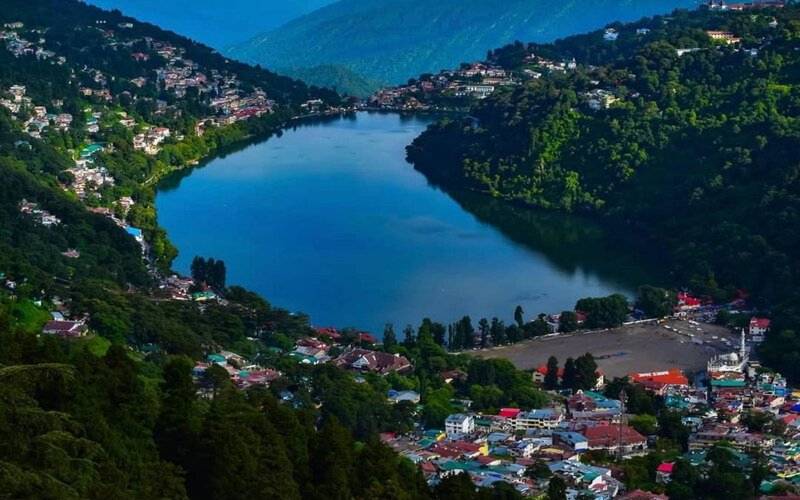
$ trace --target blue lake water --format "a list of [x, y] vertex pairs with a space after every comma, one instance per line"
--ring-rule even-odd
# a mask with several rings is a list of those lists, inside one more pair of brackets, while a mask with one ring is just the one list
[[399, 331], [408, 323], [418, 324], [424, 316], [447, 323], [468, 313], [473, 319], [496, 316], [509, 322], [518, 303], [530, 315], [571, 309], [580, 297], [604, 295], [619, 291], [629, 294], [645, 279], [638, 260], [619, 241], [585, 220], [510, 207], [479, 195], [462, 193], [448, 194], [436, 188], [406, 162], [404, 148], [428, 125], [430, 119], [386, 114], [361, 113], [356, 116], [302, 125], [275, 137], [214, 160], [186, 175], [174, 177], [162, 183], [157, 199], [159, 221], [181, 253], [174, 268], [186, 273], [195, 254], [225, 260], [228, 270], [228, 281], [259, 292], [277, 306], [308, 313], [316, 326], [353, 326], [380, 333], [388, 321]]

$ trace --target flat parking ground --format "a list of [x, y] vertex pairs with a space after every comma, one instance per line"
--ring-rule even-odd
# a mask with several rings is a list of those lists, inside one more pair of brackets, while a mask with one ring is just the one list
[[739, 338], [726, 328], [707, 324], [693, 324], [686, 321], [671, 320], [661, 324], [650, 323], [630, 325], [604, 331], [544, 337], [518, 343], [513, 345], [472, 352], [475, 356], [486, 358], [507, 358], [521, 369], [532, 369], [544, 364], [551, 355], [556, 356], [561, 367], [568, 357], [577, 357], [589, 351], [607, 378], [621, 377], [633, 372], [644, 372], [664, 370], [670, 368], [680, 368], [690, 373], [705, 369], [708, 359], [716, 354], [738, 350]]

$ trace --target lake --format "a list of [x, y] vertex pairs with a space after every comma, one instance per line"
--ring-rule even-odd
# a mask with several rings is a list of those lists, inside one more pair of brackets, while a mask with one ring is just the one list
[[213, 160], [201, 168], [167, 179], [160, 187], [157, 199], [159, 221], [181, 253], [173, 266], [186, 274], [195, 254], [225, 260], [229, 282], [259, 292], [274, 305], [310, 314], [312, 323], [319, 326], [353, 326], [381, 334], [384, 324], [391, 321], [398, 332], [408, 323], [418, 325], [423, 316], [447, 323], [466, 315], [511, 320], [516, 305], [521, 304], [528, 315], [572, 309], [578, 298], [621, 292], [630, 295], [646, 278], [641, 262], [625, 245], [588, 220], [514, 207], [473, 193], [446, 193], [432, 185], [405, 160], [405, 147], [431, 122], [430, 118], [361, 112], [353, 116], [300, 125], [270, 139]]

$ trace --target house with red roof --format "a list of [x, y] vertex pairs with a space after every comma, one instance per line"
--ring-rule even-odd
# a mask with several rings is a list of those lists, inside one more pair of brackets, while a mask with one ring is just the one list
[[669, 482], [675, 466], [674, 462], [663, 462], [657, 467], [656, 472], [656, 482], [658, 483], [665, 484]]
[[634, 383], [641, 385], [646, 389], [660, 395], [664, 395], [669, 388], [678, 387], [684, 388], [689, 386], [689, 380], [680, 369], [673, 368], [665, 371], [637, 373], [633, 373], [629, 375], [630, 380]]
[[768, 331], [769, 331], [771, 322], [768, 318], [754, 317], [750, 320], [749, 327], [749, 336], [751, 341], [758, 343], [763, 342]]
[[360, 348], [354, 348], [343, 353], [333, 361], [335, 366], [359, 371], [364, 371], [382, 374], [387, 374], [391, 372], [396, 372], [401, 373], [412, 369], [412, 363], [405, 357], [398, 354], [393, 354]]
[[47, 322], [43, 328], [41, 333], [48, 335], [55, 335], [64, 338], [73, 338], [85, 336], [88, 330], [88, 329], [84, 321], [54, 320]]
[[601, 450], [613, 454], [620, 453], [620, 448], [624, 456], [633, 456], [646, 454], [647, 448], [647, 439], [630, 426], [610, 423], [604, 423], [596, 426], [589, 426], [581, 433], [587, 438], [589, 450]]
[[521, 413], [521, 409], [517, 408], [501, 408], [497, 416], [504, 418], [509, 419], [514, 419]]
[[699, 298], [695, 297], [690, 294], [686, 292], [678, 292], [677, 297], [678, 304], [676, 309], [683, 312], [697, 309], [702, 306], [702, 302]]
[[316, 327], [315, 329], [317, 336], [324, 336], [329, 337], [332, 341], [337, 341], [341, 340], [342, 336], [335, 327]]

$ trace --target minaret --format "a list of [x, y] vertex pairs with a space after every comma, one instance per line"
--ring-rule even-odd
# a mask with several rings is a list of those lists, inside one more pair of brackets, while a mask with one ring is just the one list
[[746, 341], [745, 336], [745, 332], [744, 328], [741, 329], [740, 344], [740, 359], [743, 364], [746, 363], [747, 359]]

